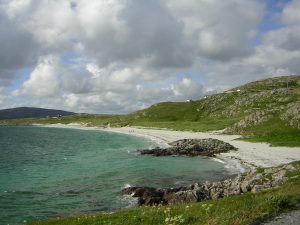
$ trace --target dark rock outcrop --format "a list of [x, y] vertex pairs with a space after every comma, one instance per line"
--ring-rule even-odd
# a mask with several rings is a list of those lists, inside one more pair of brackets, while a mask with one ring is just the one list
[[255, 193], [267, 189], [281, 185], [290, 178], [287, 175], [289, 171], [300, 171], [300, 167], [295, 167], [290, 164], [279, 167], [263, 169], [248, 172], [244, 174], [240, 174], [233, 178], [215, 182], [207, 181], [203, 183], [196, 183], [189, 186], [174, 188], [157, 189], [150, 187], [129, 187], [122, 190], [122, 195], [130, 195], [139, 199], [138, 204], [143, 205], [169, 204], [186, 203], [202, 201], [212, 199], [218, 199], [226, 196], [237, 195], [244, 193], [251, 192]]
[[237, 150], [235, 147], [228, 143], [215, 139], [210, 138], [208, 139], [185, 139], [177, 141], [168, 144], [172, 147], [164, 148], [159, 148], [159, 147], [152, 149], [139, 150], [142, 155], [148, 154], [146, 155], [161, 156], [175, 155], [198, 156], [198, 155], [205, 156], [213, 156], [218, 153], [227, 152], [231, 150]]

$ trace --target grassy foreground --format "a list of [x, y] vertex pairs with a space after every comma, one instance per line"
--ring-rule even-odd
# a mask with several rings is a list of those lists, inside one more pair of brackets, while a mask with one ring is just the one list
[[[279, 213], [293, 209], [300, 200], [300, 173], [297, 171], [290, 174], [292, 178], [285, 184], [278, 188], [265, 191], [256, 194], [248, 193], [243, 195], [227, 197], [222, 199], [205, 201], [199, 203], [146, 207], [141, 207], [127, 210], [123, 210], [112, 213], [102, 213], [90, 215], [86, 215], [62, 219], [56, 219], [44, 221], [40, 221], [28, 223], [28, 225], [99, 225], [110, 224], [135, 225], [143, 224], [147, 225], [170, 224], [176, 225], [183, 224], [199, 224], [238, 225], [245, 225], [257, 221], [263, 221], [279, 214]], [[300, 166], [300, 162], [296, 162], [297, 165]]]

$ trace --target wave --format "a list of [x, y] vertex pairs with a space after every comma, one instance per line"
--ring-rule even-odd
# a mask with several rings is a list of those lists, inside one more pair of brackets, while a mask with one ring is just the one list
[[223, 164], [227, 164], [226, 163], [225, 161], [218, 158], [212, 158], [212, 160]]

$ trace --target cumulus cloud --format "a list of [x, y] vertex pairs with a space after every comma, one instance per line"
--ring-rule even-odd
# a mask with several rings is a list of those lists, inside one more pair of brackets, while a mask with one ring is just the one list
[[[9, 106], [6, 100], [11, 90], [13, 102], [17, 104], [69, 109], [75, 111], [101, 113], [121, 113], [130, 112], [163, 101], [178, 101], [201, 98], [208, 91], [220, 91], [250, 81], [270, 76], [300, 73], [299, 61], [300, 57], [300, 9], [299, 0], [293, 0], [282, 6], [282, 12], [277, 12], [280, 24], [279, 28], [263, 31], [258, 27], [268, 13], [273, 13], [263, 1], [255, 0], [229, 0], [225, 1], [209, 0], [169, 0], [165, 1], [155, 0], [127, 1], [115, 0], [51, 0], [5, 0], [0, 2], [0, 82], [2, 107]], [[20, 74], [19, 71], [26, 67], [30, 74]], [[258, 38], [262, 38], [260, 42], [256, 42]]]
[[173, 13], [180, 16], [179, 17], [184, 24], [186, 34], [190, 36], [192, 40], [196, 42], [195, 44], [198, 48], [198, 55], [216, 60], [227, 61], [235, 57], [241, 57], [251, 53], [251, 41], [257, 31], [257, 27], [263, 16], [263, 5], [258, 1], [247, 1], [243, 0], [239, 1], [232, 0], [224, 1], [190, 0], [184, 1], [174, 0], [176, 1], [170, 0], [168, 4]]
[[11, 80], [15, 79], [15, 75], [16, 70], [20, 69], [24, 66], [30, 65], [33, 61], [34, 53], [34, 44], [31, 38], [31, 34], [23, 30], [19, 27], [12, 21], [8, 18], [0, 2], [0, 65], [0, 86], [3, 86], [9, 84]]
[[293, 0], [290, 2], [284, 7], [281, 18], [284, 23], [289, 24], [295, 25], [299, 25], [300, 21], [300, 13], [299, 15], [300, 7], [300, 1], [298, 0]]
[[39, 63], [31, 73], [29, 80], [25, 81], [19, 90], [14, 91], [14, 95], [17, 96], [43, 97], [52, 97], [58, 94], [60, 89], [59, 88], [60, 83], [59, 82], [59, 76], [61, 72], [61, 66], [56, 58], [51, 56], [41, 59]]

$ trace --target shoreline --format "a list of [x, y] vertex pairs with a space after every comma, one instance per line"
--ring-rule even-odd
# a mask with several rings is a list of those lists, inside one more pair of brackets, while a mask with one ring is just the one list
[[194, 139], [212, 138], [224, 141], [238, 148], [238, 150], [225, 153], [218, 154], [215, 160], [220, 160], [228, 164], [233, 163], [240, 164], [241, 172], [259, 167], [275, 167], [295, 161], [300, 160], [300, 147], [272, 147], [266, 143], [255, 143], [238, 140], [236, 140], [242, 136], [238, 135], [228, 135], [222, 134], [218, 131], [206, 132], [176, 131], [164, 129], [154, 129], [131, 127], [112, 127], [108, 128], [98, 127], [88, 127], [84, 124], [73, 123], [69, 124], [51, 124], [47, 125], [39, 124], [32, 124], [38, 126], [60, 128], [67, 128], [87, 130], [96, 130], [119, 133], [141, 137], [152, 140], [161, 146], [168, 146], [168, 143], [182, 139]]
[[[143, 129], [132, 127], [111, 128], [95, 127], [88, 127], [83, 124], [72, 123], [70, 124], [51, 124], [47, 125], [41, 124], [33, 124], [33, 126], [47, 127], [58, 128], [75, 129], [86, 130], [92, 130], [116, 133], [128, 135], [142, 138], [150, 140], [158, 144], [158, 147], [169, 147], [169, 143], [174, 141], [182, 139], [178, 137], [174, 138], [165, 138], [161, 136], [157, 135], [151, 135], [143, 131], [147, 130], [156, 131], [160, 130], [148, 129]], [[218, 154], [214, 157], [208, 157], [208, 159], [224, 164], [224, 167], [232, 174], [243, 173], [255, 168], [256, 167], [245, 162], [237, 158], [228, 157]], [[168, 132], [174, 132], [169, 130], [162, 130]]]
[[[227, 160], [232, 160], [239, 161], [244, 167], [252, 169], [259, 167], [274, 167], [289, 163], [293, 161], [300, 160], [300, 147], [272, 147], [266, 143], [256, 143], [243, 141], [241, 140], [236, 140], [242, 136], [238, 135], [225, 135], [218, 131], [206, 132], [175, 131], [169, 130], [147, 129], [143, 128], [125, 127], [119, 128], [105, 128], [101, 130], [104, 130], [114, 132], [118, 132], [126, 134], [132, 134], [133, 133], [141, 135], [145, 137], [156, 138], [162, 141], [169, 142], [176, 141], [182, 139], [194, 139], [212, 138], [224, 141], [238, 148], [238, 151], [231, 151], [227, 153], [221, 153], [217, 155], [216, 159]], [[134, 132], [128, 133], [129, 130]]]

